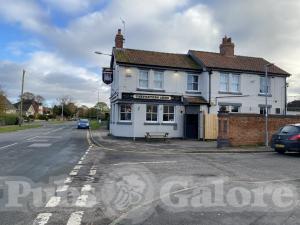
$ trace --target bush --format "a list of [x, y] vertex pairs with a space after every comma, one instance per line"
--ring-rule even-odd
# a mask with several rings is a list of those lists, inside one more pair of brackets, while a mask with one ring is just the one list
[[18, 116], [14, 114], [4, 114], [6, 115], [1, 115], [0, 118], [0, 125], [17, 125], [18, 123]]
[[48, 120], [48, 117], [45, 115], [38, 114], [36, 117], [36, 119], [41, 120]]

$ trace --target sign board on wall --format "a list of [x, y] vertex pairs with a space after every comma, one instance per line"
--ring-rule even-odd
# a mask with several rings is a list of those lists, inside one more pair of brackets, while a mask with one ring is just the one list
[[138, 99], [146, 99], [150, 100], [148, 99], [155, 100], [171, 100], [172, 98], [171, 96], [155, 95], [145, 95], [139, 94], [135, 94], [134, 93], [133, 98]]
[[102, 79], [105, 84], [111, 84], [113, 81], [113, 72], [111, 68], [103, 67], [102, 74]]

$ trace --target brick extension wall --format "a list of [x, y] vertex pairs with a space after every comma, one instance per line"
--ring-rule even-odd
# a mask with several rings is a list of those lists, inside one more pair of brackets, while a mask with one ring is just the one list
[[[230, 146], [258, 145], [264, 144], [265, 130], [265, 119], [264, 115], [256, 114], [238, 114], [222, 113], [218, 115], [219, 121], [219, 130], [218, 141], [226, 143]], [[287, 116], [273, 115], [269, 115], [269, 134], [271, 140], [271, 135], [275, 133], [279, 128], [287, 124], [300, 123], [300, 116]]]

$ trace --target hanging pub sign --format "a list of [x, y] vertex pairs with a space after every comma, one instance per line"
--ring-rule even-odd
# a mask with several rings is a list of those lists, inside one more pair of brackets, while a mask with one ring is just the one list
[[103, 67], [102, 74], [102, 79], [105, 84], [111, 84], [113, 81], [113, 72], [111, 68]]

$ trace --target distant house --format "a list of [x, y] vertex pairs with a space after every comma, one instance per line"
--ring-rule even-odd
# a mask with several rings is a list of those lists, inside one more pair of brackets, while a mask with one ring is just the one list
[[[34, 116], [38, 114], [43, 114], [43, 110], [41, 105], [36, 102], [32, 100], [24, 100], [23, 103], [23, 115], [28, 116]], [[21, 106], [21, 102], [19, 102], [14, 104], [14, 105], [17, 109], [19, 113]]]
[[287, 114], [290, 115], [300, 115], [300, 100], [294, 100], [296, 101], [289, 102], [287, 105]]
[[5, 112], [7, 114], [16, 114], [17, 110], [15, 106], [4, 96]]
[[52, 108], [48, 107], [43, 107], [43, 114], [46, 115], [52, 115], [53, 113], [53, 112]]

